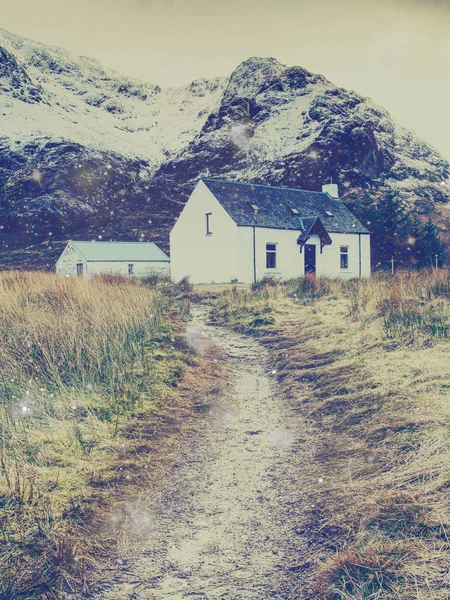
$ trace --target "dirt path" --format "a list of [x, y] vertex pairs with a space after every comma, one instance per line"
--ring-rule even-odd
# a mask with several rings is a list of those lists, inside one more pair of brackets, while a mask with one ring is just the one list
[[142, 598], [150, 600], [185, 598], [213, 599], [302, 598], [300, 589], [293, 590], [286, 574], [286, 558], [295, 548], [292, 517], [293, 503], [301, 493], [296, 482], [299, 466], [305, 458], [298, 436], [289, 417], [289, 411], [277, 391], [276, 377], [271, 368], [267, 350], [251, 338], [206, 324], [207, 310], [203, 307], [195, 307], [187, 337], [195, 344], [213, 343], [225, 354], [230, 383], [214, 396], [209, 396], [197, 422], [197, 432], [185, 441], [182, 452], [162, 493], [144, 512], [137, 512], [133, 522], [134, 533], [140, 530], [145, 538], [135, 559], [117, 575], [110, 589], [99, 596], [103, 599]]

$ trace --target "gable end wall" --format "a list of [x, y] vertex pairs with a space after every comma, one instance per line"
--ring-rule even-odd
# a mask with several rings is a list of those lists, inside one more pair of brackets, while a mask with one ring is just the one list
[[[170, 236], [171, 270], [172, 278], [176, 281], [188, 276], [192, 283], [228, 282], [239, 278], [238, 257], [238, 228], [232, 219], [203, 182], [200, 181], [192, 193], [171, 232]], [[206, 235], [206, 213], [210, 213], [211, 235]]]
[[76, 267], [77, 263], [81, 263], [86, 264], [86, 260], [75, 250], [69, 242], [59, 258], [56, 264], [56, 271], [57, 275], [62, 276], [75, 276], [77, 273]]

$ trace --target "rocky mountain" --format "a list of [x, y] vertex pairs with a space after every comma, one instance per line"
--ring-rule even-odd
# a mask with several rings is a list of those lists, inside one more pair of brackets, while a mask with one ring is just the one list
[[273, 58], [250, 58], [239, 65], [229, 77], [196, 80], [185, 86], [163, 89], [156, 85], [139, 81], [102, 67], [97, 61], [0, 31], [0, 264], [3, 268], [18, 267], [51, 268], [65, 240], [69, 238], [155, 240], [168, 250], [168, 233], [200, 175], [318, 190], [331, 177], [339, 184], [342, 199], [356, 209], [366, 201], [382, 204], [386, 197], [394, 195], [407, 211], [423, 219], [430, 216], [440, 229], [444, 239], [450, 243], [450, 206], [449, 163], [424, 141], [395, 123], [387, 111], [353, 91], [348, 91], [301, 67], [286, 67]]

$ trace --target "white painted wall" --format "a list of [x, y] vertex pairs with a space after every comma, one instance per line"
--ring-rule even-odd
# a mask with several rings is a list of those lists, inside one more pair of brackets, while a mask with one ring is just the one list
[[238, 245], [238, 282], [249, 283], [254, 282], [253, 251], [253, 227], [237, 227]]
[[[282, 279], [295, 278], [304, 275], [304, 247], [301, 254], [297, 241], [300, 231], [265, 228], [255, 228], [256, 266], [256, 276], [257, 280], [261, 279], [266, 276], [272, 276]], [[321, 276], [350, 278], [359, 276], [359, 236], [355, 234], [331, 234], [332, 245], [323, 247], [323, 251], [320, 255], [320, 238], [316, 235], [312, 235], [306, 243], [316, 245], [316, 275]], [[249, 283], [254, 281], [253, 266], [253, 227], [238, 227], [239, 266], [239, 281]], [[370, 276], [370, 235], [361, 235], [361, 276]], [[266, 269], [266, 243], [275, 243], [277, 247], [277, 269]], [[340, 269], [340, 245], [349, 247], [349, 269]]]
[[[239, 267], [239, 281], [249, 283], [254, 281], [253, 259], [253, 234], [255, 239], [256, 267], [256, 280], [261, 279], [266, 276], [273, 276], [282, 279], [288, 279], [297, 277], [303, 274], [303, 258], [299, 251], [299, 247], [296, 241], [300, 233], [299, 231], [264, 228], [255, 228], [254, 235], [252, 227], [238, 227], [238, 245], [240, 254]], [[277, 247], [277, 267], [273, 269], [266, 269], [266, 243], [274, 243]]]
[[90, 275], [111, 274], [119, 274], [128, 276], [128, 264], [134, 264], [134, 271], [133, 276], [138, 277], [144, 277], [153, 274], [158, 274], [170, 276], [170, 262], [159, 262], [141, 261], [137, 262], [129, 261], [122, 262], [116, 261], [88, 261], [85, 266], [85, 273]]
[[361, 235], [361, 246], [362, 264], [361, 277], [370, 277], [371, 273], [371, 255], [370, 238], [370, 234]]
[[[187, 202], [173, 228], [170, 235], [171, 274], [174, 281], [178, 281], [188, 275], [192, 283], [229, 282], [239, 277], [238, 254], [238, 227], [202, 181], [200, 180]], [[206, 213], [210, 213], [211, 236], [206, 234]]]
[[[332, 278], [338, 277], [347, 279], [359, 277], [359, 242], [361, 239], [361, 277], [370, 276], [370, 235], [366, 234], [342, 234], [332, 233], [330, 236], [332, 240], [332, 244], [328, 246], [323, 246], [322, 256], [320, 253], [320, 241], [318, 236], [314, 235], [308, 240], [307, 244], [316, 244], [316, 274], [319, 276], [324, 276]], [[340, 269], [340, 246], [348, 246], [348, 269]], [[302, 252], [304, 266], [304, 248]]]

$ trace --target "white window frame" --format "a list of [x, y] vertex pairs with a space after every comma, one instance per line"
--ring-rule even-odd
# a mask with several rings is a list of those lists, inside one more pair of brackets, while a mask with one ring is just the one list
[[205, 226], [206, 228], [205, 235], [210, 236], [208, 235], [212, 235], [211, 226], [211, 219], [212, 213], [210, 212], [206, 213], [205, 214]]
[[[349, 246], [342, 246], [341, 244], [340, 249], [340, 269], [343, 270], [348, 270], [349, 268]], [[344, 265], [346, 266], [343, 266], [343, 258], [344, 260]]]
[[128, 275], [134, 275], [134, 263], [128, 263]]
[[79, 276], [83, 275], [84, 270], [84, 266], [82, 262], [78, 262], [80, 263], [76, 263], [76, 272], [77, 276]]
[[[277, 268], [277, 243], [271, 242], [267, 242], [266, 245], [266, 269], [272, 270]], [[269, 260], [269, 256], [273, 256], [274, 258], [274, 266], [269, 268], [268, 264]], [[270, 249], [267, 247], [272, 246], [276, 247], [274, 249]]]

